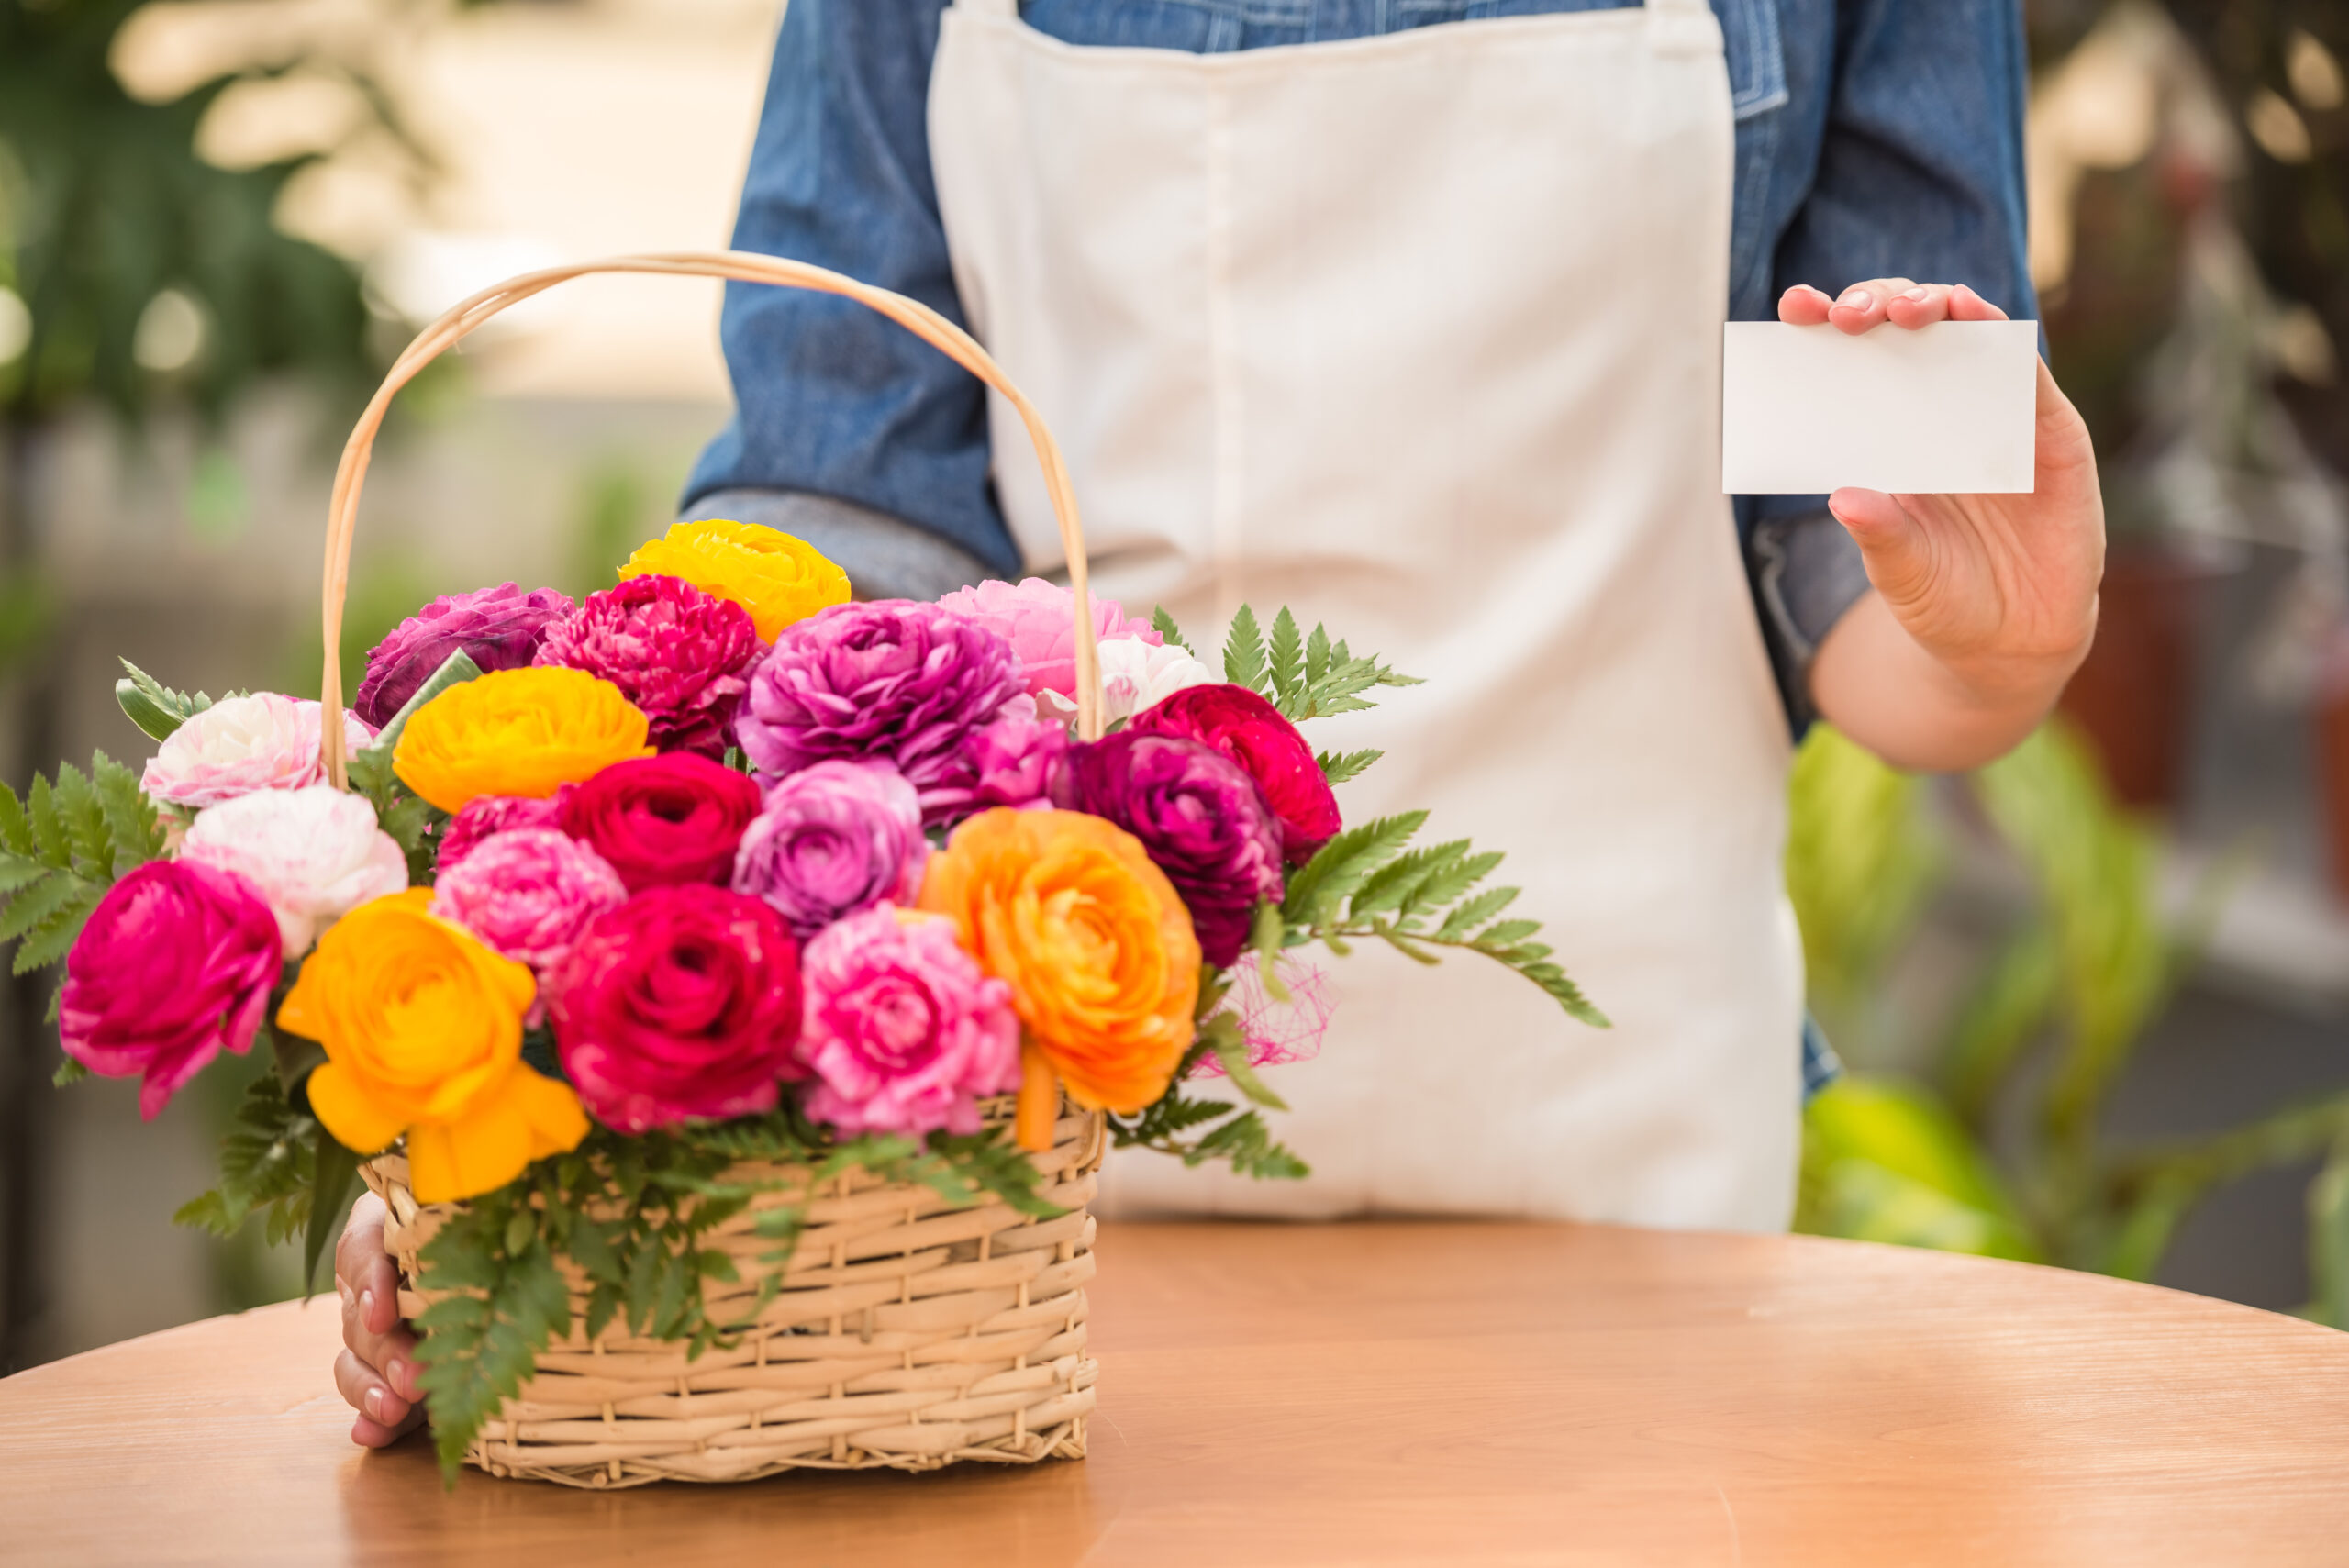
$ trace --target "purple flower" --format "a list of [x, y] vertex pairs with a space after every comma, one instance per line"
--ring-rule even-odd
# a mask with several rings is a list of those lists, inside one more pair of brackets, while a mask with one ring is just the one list
[[240, 1054], [250, 1049], [283, 964], [278, 925], [261, 892], [236, 873], [196, 862], [153, 861], [128, 873], [106, 891], [69, 954], [58, 1016], [64, 1052], [96, 1073], [116, 1078], [143, 1073], [139, 1109], [149, 1120], [223, 1049]]
[[889, 762], [921, 793], [951, 783], [963, 768], [960, 752], [974, 732], [992, 723], [1023, 686], [1019, 661], [1002, 637], [930, 604], [893, 600], [834, 606], [785, 628], [752, 678], [750, 695], [737, 720], [740, 745], [762, 772], [778, 777], [827, 759], [870, 759]]
[[368, 654], [366, 673], [352, 706], [362, 719], [379, 728], [394, 717], [451, 654], [462, 650], [483, 672], [528, 667], [549, 625], [574, 609], [570, 597], [547, 587], [525, 593], [509, 582], [501, 586], [438, 598], [401, 624]]
[[768, 793], [764, 807], [742, 836], [733, 872], [733, 890], [763, 898], [778, 911], [802, 940], [843, 917], [885, 900], [909, 904], [918, 894], [928, 851], [917, 794], [899, 773], [884, 763], [832, 761], [815, 764], [784, 778]]
[[920, 798], [925, 822], [947, 825], [993, 806], [1024, 807], [1042, 802], [1048, 796], [1053, 764], [1070, 744], [1064, 722], [1037, 717], [1035, 699], [1024, 695], [1013, 698], [995, 721], [970, 733]]
[[1202, 955], [1209, 963], [1228, 968], [1245, 949], [1257, 904], [1282, 896], [1281, 830], [1252, 779], [1236, 764], [1200, 742], [1127, 730], [1069, 751], [1055, 769], [1052, 795], [1055, 806], [1101, 817], [1131, 833], [1175, 887], [1191, 912]]
[[731, 742], [733, 720], [752, 667], [766, 651], [749, 611], [674, 576], [651, 574], [624, 580], [618, 586], [590, 595], [576, 611], [549, 627], [533, 662], [582, 670], [611, 682], [651, 719], [651, 740], [661, 751], [689, 751], [718, 761]]
[[951, 919], [884, 906], [866, 910], [824, 930], [802, 951], [803, 1024], [796, 1053], [812, 1076], [806, 1106], [810, 1117], [845, 1131], [977, 1133], [982, 1127], [976, 1098], [1008, 1092], [1020, 1081], [1019, 1029], [1007, 983], [985, 975], [975, 960], [960, 947]]
[[466, 803], [441, 829], [435, 866], [436, 876], [447, 874], [490, 835], [522, 828], [559, 828], [561, 808], [558, 798], [480, 795]]

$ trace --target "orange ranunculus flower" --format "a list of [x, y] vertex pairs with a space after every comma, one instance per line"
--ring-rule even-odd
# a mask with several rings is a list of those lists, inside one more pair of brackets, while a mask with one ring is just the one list
[[328, 1131], [349, 1149], [373, 1153], [406, 1133], [413, 1191], [421, 1202], [455, 1202], [513, 1182], [531, 1161], [575, 1148], [589, 1129], [575, 1092], [521, 1062], [522, 1018], [535, 994], [530, 970], [491, 951], [458, 926], [428, 914], [432, 890], [421, 887], [364, 903], [325, 932], [279, 1010], [279, 1027], [320, 1042], [328, 1059], [307, 1080], [311, 1107]]
[[497, 671], [451, 687], [411, 715], [394, 749], [393, 768], [399, 780], [432, 805], [452, 813], [478, 795], [550, 797], [564, 784], [583, 782], [614, 762], [654, 754], [648, 741], [649, 719], [611, 683], [577, 670], [550, 666]]
[[1171, 884], [1131, 835], [1102, 818], [1075, 812], [998, 808], [966, 820], [930, 861], [919, 906], [950, 916], [985, 970], [1007, 982], [1030, 1041], [1079, 1104], [1124, 1115], [1161, 1099], [1194, 1036], [1201, 957], [1189, 915]]
[[769, 527], [729, 520], [709, 519], [674, 523], [662, 539], [642, 544], [618, 571], [622, 579], [655, 573], [679, 578], [715, 596], [739, 604], [751, 615], [759, 636], [771, 644], [784, 628], [851, 597], [850, 581], [843, 570], [800, 539]]

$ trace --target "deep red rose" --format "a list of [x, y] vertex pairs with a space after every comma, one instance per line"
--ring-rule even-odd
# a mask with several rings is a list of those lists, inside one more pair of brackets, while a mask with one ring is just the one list
[[762, 900], [702, 884], [655, 887], [596, 918], [550, 980], [547, 1000], [562, 1067], [592, 1116], [620, 1132], [635, 1134], [696, 1118], [725, 1118], [770, 1111], [778, 1104], [781, 1082], [805, 1075], [794, 1054], [802, 1016], [798, 949], [783, 917]]
[[657, 886], [685, 884], [723, 884], [730, 880], [736, 850], [746, 828], [761, 810], [762, 792], [748, 776], [693, 753], [676, 752], [618, 762], [560, 794], [559, 819], [562, 831], [590, 845], [615, 868], [632, 895]]
[[1302, 864], [1343, 826], [1335, 797], [1309, 746], [1293, 724], [1253, 690], [1231, 684], [1185, 688], [1135, 716], [1129, 728], [1133, 732], [1165, 735], [1199, 741], [1238, 763], [1254, 780], [1281, 824], [1284, 856], [1290, 864]]

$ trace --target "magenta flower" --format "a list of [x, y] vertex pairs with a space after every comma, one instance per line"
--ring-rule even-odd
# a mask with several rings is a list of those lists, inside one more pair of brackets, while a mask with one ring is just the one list
[[141, 1118], [153, 1119], [173, 1095], [224, 1049], [239, 1055], [250, 1049], [282, 967], [281, 935], [267, 901], [241, 875], [200, 862], [155, 861], [133, 869], [101, 898], [69, 955], [59, 1010], [60, 1041], [68, 1055], [102, 1077], [141, 1075]]
[[1006, 982], [987, 976], [957, 942], [952, 920], [880, 906], [851, 917], [821, 932], [803, 951], [804, 1021], [798, 1053], [813, 1078], [805, 1105], [809, 1117], [844, 1131], [977, 1133], [982, 1125], [976, 1099], [1016, 1089], [1019, 1079], [1019, 1026]]
[[885, 900], [911, 904], [918, 891], [928, 851], [918, 800], [910, 784], [885, 763], [832, 761], [814, 764], [783, 778], [769, 792], [761, 813], [743, 833], [733, 867], [733, 890], [763, 898], [779, 912], [803, 941], [841, 917]]
[[1009, 645], [994, 633], [930, 605], [899, 600], [837, 605], [783, 629], [770, 656], [758, 667], [737, 722], [740, 745], [763, 773], [780, 777], [820, 761], [868, 759], [889, 762], [921, 793], [948, 784], [961, 772], [960, 751], [974, 732], [993, 722], [1022, 688], [1019, 664]]
[[763, 805], [760, 787], [745, 774], [696, 754], [673, 753], [623, 761], [607, 767], [581, 784], [564, 786], [557, 796], [562, 830], [592, 845], [617, 872], [632, 894], [657, 885], [685, 883], [726, 884], [731, 876], [739, 842]]
[[510, 582], [500, 586], [438, 598], [396, 628], [367, 655], [366, 673], [352, 705], [359, 717], [378, 728], [393, 717], [453, 652], [463, 651], [483, 672], [529, 666], [549, 625], [574, 609], [570, 597], [548, 587], [524, 593]]
[[479, 840], [458, 866], [442, 870], [429, 908], [432, 914], [460, 925], [501, 954], [529, 966], [543, 979], [562, 962], [596, 917], [626, 901], [629, 894], [618, 873], [592, 848], [550, 828], [522, 828], [494, 834]]
[[1280, 827], [1253, 781], [1239, 765], [1200, 742], [1128, 730], [1070, 750], [1053, 772], [1053, 804], [1103, 817], [1131, 833], [1176, 888], [1191, 913], [1203, 959], [1219, 967], [1230, 967], [1246, 947], [1257, 905], [1282, 897], [1283, 862]]
[[435, 876], [447, 874], [489, 835], [523, 828], [554, 828], [560, 826], [560, 796], [542, 798], [484, 795], [469, 800], [441, 829], [435, 864]]
[[723, 1118], [766, 1112], [777, 1106], [782, 1081], [805, 1075], [794, 1053], [802, 1011], [797, 947], [780, 916], [761, 901], [701, 883], [654, 887], [599, 917], [581, 938], [551, 983], [547, 998], [562, 1066], [590, 1113], [608, 1127], [630, 1135], [697, 1118]]
[[676, 577], [654, 574], [624, 579], [618, 586], [590, 595], [574, 613], [551, 625], [533, 662], [583, 670], [615, 684], [651, 720], [651, 740], [661, 751], [685, 751], [719, 760], [732, 740], [732, 724], [751, 669], [766, 651], [750, 614], [740, 605], [718, 598]]
[[969, 734], [919, 796], [926, 823], [947, 826], [993, 806], [1028, 807], [1045, 800], [1054, 762], [1070, 745], [1064, 722], [1037, 717], [1035, 700], [1024, 695], [1014, 697], [993, 722]]
[[[1032, 576], [1017, 584], [994, 580], [946, 595], [937, 602], [941, 608], [993, 631], [1009, 643], [1020, 662], [1027, 690], [1031, 695], [1047, 691], [1074, 695], [1075, 620], [1072, 590]], [[1097, 598], [1091, 603], [1099, 639], [1133, 639], [1152, 646], [1163, 645], [1163, 639], [1147, 619], [1128, 618], [1118, 602]]]

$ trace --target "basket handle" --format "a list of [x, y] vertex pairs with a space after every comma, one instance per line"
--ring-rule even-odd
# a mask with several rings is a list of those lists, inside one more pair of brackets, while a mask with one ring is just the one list
[[[424, 328], [393, 364], [345, 445], [331, 494], [323, 585], [324, 716], [339, 714], [344, 704], [339, 649], [358, 504], [377, 433], [396, 393], [428, 364], [497, 313], [565, 281], [596, 273], [637, 273], [712, 277], [806, 289], [853, 299], [906, 328], [1002, 394], [1019, 414], [1035, 446], [1068, 562], [1074, 596], [1078, 734], [1086, 740], [1100, 739], [1104, 726], [1097, 631], [1089, 596], [1086, 550], [1076, 505], [1063, 455], [1038, 411], [974, 338], [937, 311], [916, 300], [805, 262], [752, 253], [689, 251], [619, 257], [525, 273], [474, 295]], [[320, 758], [329, 782], [348, 788], [343, 726], [322, 721]]]

